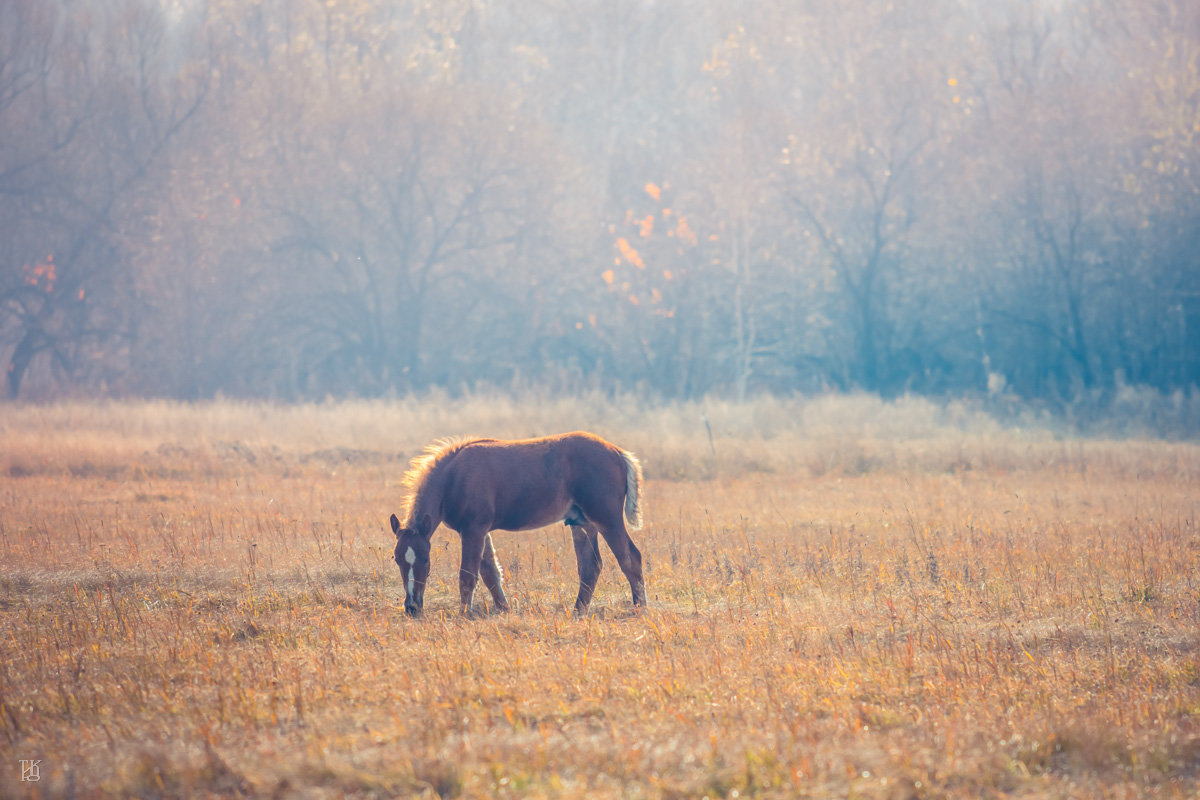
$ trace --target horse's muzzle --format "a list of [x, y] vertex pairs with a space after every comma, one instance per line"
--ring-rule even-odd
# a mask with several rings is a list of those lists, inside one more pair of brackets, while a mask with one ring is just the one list
[[405, 612], [411, 617], [418, 617], [422, 615], [422, 608], [420, 604], [412, 601], [406, 600], [405, 605]]

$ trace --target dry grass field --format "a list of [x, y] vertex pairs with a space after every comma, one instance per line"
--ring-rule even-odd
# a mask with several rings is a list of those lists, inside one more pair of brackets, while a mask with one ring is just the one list
[[[629, 399], [499, 400], [478, 397], [295, 405], [138, 403], [0, 407], [0, 796], [529, 797], [1192, 798], [1200, 795], [1200, 447], [1192, 444], [1059, 438], [1038, 428], [1004, 428], [967, 407], [858, 397], [637, 408]], [[495, 537], [514, 610], [467, 620], [457, 614], [457, 535], [438, 531], [425, 619], [407, 619], [386, 517], [401, 506], [399, 482], [408, 458], [434, 437], [468, 433], [521, 436], [589, 427], [641, 456], [646, 467], [646, 528], [633, 536], [645, 555], [651, 608], [635, 614], [610, 553], [589, 617], [570, 617], [577, 582], [569, 531], [563, 527]], [[22, 760], [40, 760], [40, 782], [21, 781]]]

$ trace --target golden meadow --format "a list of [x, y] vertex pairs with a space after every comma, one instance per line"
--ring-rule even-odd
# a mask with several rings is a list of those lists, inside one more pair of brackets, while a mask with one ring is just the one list
[[[1200, 537], [1200, 446], [1143, 439], [1101, 440], [1054, 435], [1045, 424], [1002, 425], [972, 406], [858, 396], [644, 406], [629, 396], [546, 399], [530, 394], [312, 404], [122, 402], [0, 406], [0, 794], [4, 796], [539, 797], [1193, 797], [1200, 793]], [[638, 614], [629, 606], [627, 585], [608, 552], [590, 615], [571, 618], [577, 578], [570, 534], [564, 527], [494, 536], [514, 611], [465, 620], [457, 611], [458, 536], [438, 531], [424, 620], [406, 619], [387, 517], [401, 506], [400, 480], [408, 459], [435, 437], [464, 434], [519, 437], [587, 428], [638, 454], [646, 467], [645, 528], [633, 536], [645, 556], [650, 608]], [[40, 781], [21, 781], [21, 761], [39, 761]]]

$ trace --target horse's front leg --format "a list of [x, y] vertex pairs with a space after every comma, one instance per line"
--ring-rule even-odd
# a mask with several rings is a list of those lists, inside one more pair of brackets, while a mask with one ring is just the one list
[[462, 533], [462, 550], [459, 579], [460, 585], [460, 601], [463, 613], [467, 615], [472, 615], [472, 602], [474, 590], [479, 577], [481, 563], [487, 535], [486, 531], [477, 530]]
[[490, 591], [497, 608], [502, 611], [509, 611], [510, 607], [502, 586], [502, 570], [494, 551], [490, 533], [484, 536], [484, 543], [480, 568], [480, 573], [484, 583]]

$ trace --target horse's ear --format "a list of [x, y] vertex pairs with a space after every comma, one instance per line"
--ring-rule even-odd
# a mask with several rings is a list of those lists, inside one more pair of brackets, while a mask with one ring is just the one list
[[393, 533], [398, 537], [401, 529], [400, 522], [397, 516], [393, 513], [390, 518], [390, 522]]
[[433, 527], [432, 520], [429, 514], [423, 514], [420, 518], [415, 529], [419, 536], [426, 538], [431, 538]]

